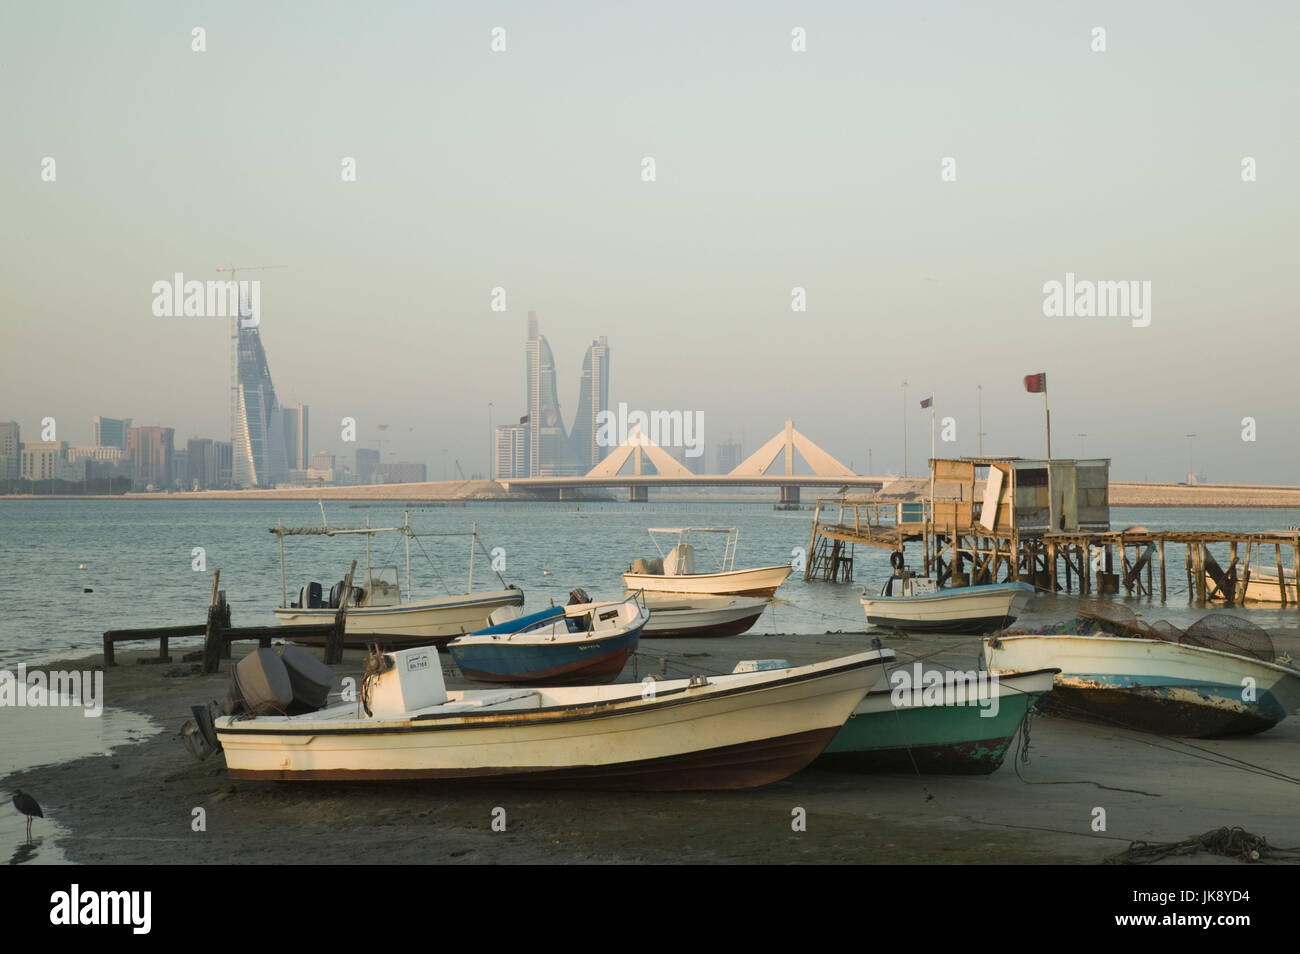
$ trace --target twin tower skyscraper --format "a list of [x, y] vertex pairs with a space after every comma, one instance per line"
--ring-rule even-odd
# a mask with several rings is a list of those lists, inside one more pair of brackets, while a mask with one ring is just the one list
[[557, 393], [555, 364], [549, 341], [539, 333], [536, 312], [529, 311], [525, 354], [527, 415], [516, 425], [508, 425], [495, 429], [495, 477], [499, 479], [579, 475], [587, 473], [603, 459], [609, 448], [597, 444], [597, 417], [609, 408], [609, 369], [610, 351], [606, 337], [595, 339], [587, 350], [583, 362], [577, 412], [572, 429], [566, 431]]

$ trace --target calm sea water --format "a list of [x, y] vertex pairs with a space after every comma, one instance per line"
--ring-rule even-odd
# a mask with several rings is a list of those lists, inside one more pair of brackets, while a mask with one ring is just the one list
[[[219, 568], [236, 625], [270, 625], [281, 594], [279, 547], [269, 528], [277, 524], [319, 527], [322, 513], [314, 502], [125, 500], [0, 500], [0, 667], [73, 653], [99, 652], [103, 630], [204, 621], [213, 570]], [[620, 575], [636, 557], [656, 555], [647, 526], [736, 526], [740, 531], [737, 567], [783, 563], [809, 542], [811, 511], [776, 511], [764, 503], [471, 503], [464, 507], [412, 507], [411, 522], [420, 531], [468, 531], [476, 522], [484, 546], [503, 550], [505, 580], [524, 589], [528, 609], [566, 601], [570, 588], [583, 586], [596, 600], [622, 595]], [[858, 547], [854, 585], [807, 582], [794, 573], [757, 628], [759, 632], [804, 633], [862, 629], [865, 620], [859, 601], [861, 586], [876, 587], [888, 576], [888, 552]], [[1175, 529], [1276, 529], [1300, 523], [1300, 511], [1115, 509], [1111, 525]], [[286, 541], [287, 585], [292, 600], [302, 582], [317, 580], [328, 586], [342, 578], [352, 557], [364, 562], [363, 537], [301, 538]], [[416, 597], [464, 592], [468, 567], [468, 537], [425, 538], [412, 552], [412, 583]], [[396, 526], [402, 522], [403, 508], [337, 502], [325, 508], [331, 526]], [[1155, 609], [1175, 622], [1189, 616], [1181, 550], [1170, 551], [1170, 604]], [[397, 565], [405, 586], [403, 538], [391, 534], [375, 538], [372, 563]], [[1294, 614], [1264, 609], [1251, 612], [1262, 625], [1295, 626]], [[475, 588], [497, 583], [481, 553], [475, 559]], [[711, 567], [711, 553], [697, 544], [697, 570]], [[1049, 600], [1045, 611], [1069, 614], [1069, 600]], [[202, 548], [204, 570], [196, 570], [195, 548]], [[910, 559], [919, 565], [919, 547]]]
[[[0, 670], [56, 657], [99, 654], [105, 629], [203, 622], [214, 569], [219, 568], [236, 625], [274, 624], [271, 610], [281, 599], [279, 546], [268, 529], [276, 524], [321, 526], [321, 510], [312, 502], [157, 500], [0, 500]], [[621, 597], [621, 574], [635, 557], [656, 555], [647, 526], [716, 526], [740, 528], [737, 567], [785, 563], [809, 543], [811, 511], [775, 511], [769, 499], [760, 503], [685, 502], [548, 504], [470, 503], [463, 507], [411, 507], [411, 522], [419, 531], [467, 531], [476, 523], [484, 545], [505, 555], [504, 578], [524, 590], [529, 609], [567, 601], [569, 589], [582, 586], [596, 599]], [[134, 714], [106, 708], [103, 718], [87, 719], [76, 709], [35, 711], [0, 708], [0, 776], [30, 766], [101, 753], [161, 728]], [[752, 634], [861, 631], [866, 621], [859, 600], [863, 585], [875, 591], [889, 573], [887, 552], [858, 547], [854, 585], [806, 582], [795, 572]], [[1112, 527], [1140, 525], [1166, 529], [1277, 529], [1300, 523], [1300, 510], [1113, 510]], [[341, 579], [354, 556], [364, 566], [364, 537], [303, 538], [286, 542], [288, 592], [310, 579], [329, 585]], [[412, 585], [416, 597], [464, 592], [468, 567], [468, 537], [426, 538], [412, 553]], [[17, 863], [58, 863], [57, 792], [42, 793], [50, 819], [38, 823], [36, 848], [23, 848], [24, 819], [6, 803], [0, 805], [0, 847]], [[1167, 606], [1133, 601], [1143, 615], [1186, 625], [1205, 611], [1188, 605], [1180, 548], [1169, 553], [1171, 594]], [[404, 508], [335, 502], [326, 509], [331, 526], [400, 526]], [[403, 538], [392, 534], [376, 538], [371, 563], [397, 565], [405, 586]], [[1073, 600], [1057, 597], [1036, 600], [1025, 623], [1047, 622], [1073, 615]], [[1294, 629], [1300, 621], [1297, 610], [1259, 608], [1247, 611], [1250, 619], [1271, 630]], [[497, 584], [482, 554], [475, 559], [475, 588]], [[697, 570], [714, 566], [701, 537], [697, 549]], [[195, 568], [201, 547], [203, 570]]]

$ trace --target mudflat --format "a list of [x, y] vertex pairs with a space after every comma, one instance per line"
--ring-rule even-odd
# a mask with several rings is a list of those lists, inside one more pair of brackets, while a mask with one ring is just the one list
[[[178, 735], [192, 705], [226, 695], [229, 660], [217, 675], [189, 675], [190, 664], [138, 665], [152, 650], [118, 652], [119, 665], [106, 670], [106, 704], [146, 714], [163, 730], [104, 755], [16, 772], [5, 780], [6, 791], [21, 788], [37, 796], [56, 829], [45, 829], [69, 862], [89, 864], [248, 863], [841, 863], [850, 864], [1097, 863], [1137, 840], [1173, 842], [1223, 826], [1240, 826], [1279, 847], [1300, 847], [1300, 818], [1294, 807], [1300, 775], [1300, 717], [1293, 716], [1264, 734], [1225, 740], [1179, 740], [1041, 715], [1031, 719], [1027, 762], [1018, 761], [1014, 747], [996, 774], [975, 777], [840, 773], [809, 769], [772, 786], [745, 792], [636, 795], [546, 791], [424, 783], [279, 783], [230, 780], [220, 753], [201, 763], [190, 755]], [[740, 659], [779, 658], [800, 664], [871, 648], [871, 635], [849, 633], [644, 641], [620, 679], [630, 681], [652, 673], [727, 672]], [[969, 637], [886, 638], [903, 665], [919, 657], [965, 669], [975, 667], [979, 641]], [[350, 650], [336, 673], [360, 677], [363, 655]], [[1296, 655], [1300, 642], [1294, 631], [1274, 635], [1278, 649]], [[98, 658], [48, 663], [46, 669], [84, 669]], [[470, 686], [443, 659], [451, 687]], [[203, 808], [205, 830], [195, 831], [195, 808]], [[1260, 774], [1249, 766], [1265, 767], [1295, 781]]]

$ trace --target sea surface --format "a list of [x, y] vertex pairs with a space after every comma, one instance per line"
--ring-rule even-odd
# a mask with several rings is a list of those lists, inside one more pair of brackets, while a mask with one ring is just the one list
[[[398, 527], [408, 510], [388, 503], [332, 502], [324, 508], [306, 501], [256, 501], [0, 499], [0, 669], [101, 652], [103, 630], [204, 622], [214, 570], [219, 569], [236, 626], [275, 624], [271, 609], [282, 601], [280, 546], [269, 530], [279, 522], [289, 526]], [[570, 589], [583, 586], [595, 600], [622, 597], [621, 574], [635, 558], [659, 556], [647, 527], [737, 527], [739, 531], [737, 568], [797, 561], [808, 546], [813, 511], [776, 511], [770, 499], [759, 502], [540, 503], [470, 502], [463, 506], [412, 505], [410, 523], [420, 532], [465, 534], [475, 525], [484, 548], [497, 559], [503, 579], [523, 589], [528, 610], [567, 602]], [[0, 708], [0, 776], [25, 767], [105, 752], [158, 727], [135, 715], [106, 708], [103, 718], [87, 719], [75, 708], [41, 723], [41, 733], [30, 730], [34, 712]], [[875, 592], [889, 574], [888, 551], [858, 547], [853, 585], [806, 581], [794, 572], [751, 634], [861, 631], [866, 621], [859, 600], [864, 586]], [[1300, 525], [1300, 511], [1118, 508], [1112, 510], [1112, 528], [1263, 530]], [[284, 587], [293, 601], [301, 585], [313, 579], [328, 587], [342, 579], [352, 558], [365, 566], [364, 536], [286, 538]], [[411, 585], [416, 598], [466, 591], [471, 539], [459, 536], [424, 537], [411, 547]], [[1189, 605], [1181, 547], [1169, 548], [1169, 602], [1130, 601], [1143, 616], [1186, 626], [1207, 611]], [[60, 860], [51, 848], [20, 852], [25, 825], [6, 797], [0, 805], [0, 850], [19, 862]], [[405, 546], [401, 534], [374, 536], [372, 566], [395, 565], [405, 591]], [[1300, 626], [1300, 610], [1261, 607], [1235, 611], [1272, 631]], [[1059, 596], [1037, 600], [1023, 623], [1034, 625], [1072, 617], [1074, 600]], [[697, 571], [711, 570], [721, 556], [722, 537], [697, 536]], [[474, 559], [474, 589], [499, 588], [490, 557], [479, 551]], [[38, 823], [49, 845], [58, 822]], [[920, 547], [909, 547], [910, 563], [919, 570]]]

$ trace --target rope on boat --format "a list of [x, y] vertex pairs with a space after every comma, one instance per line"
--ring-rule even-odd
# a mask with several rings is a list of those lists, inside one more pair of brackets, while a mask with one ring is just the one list
[[1264, 836], [1252, 834], [1239, 827], [1222, 827], [1176, 842], [1159, 842], [1133, 841], [1128, 848], [1103, 860], [1103, 864], [1121, 865], [1150, 864], [1172, 857], [1187, 856], [1206, 853], [1232, 858], [1245, 863], [1252, 863], [1263, 860], [1293, 859], [1297, 854], [1296, 850], [1270, 846]]

